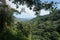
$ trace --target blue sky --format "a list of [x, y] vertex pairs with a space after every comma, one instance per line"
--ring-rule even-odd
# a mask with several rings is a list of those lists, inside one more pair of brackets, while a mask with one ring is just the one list
[[50, 1], [48, 2], [52, 1], [56, 2], [60, 2], [60, 0], [40, 0], [43, 1]]
[[[15, 15], [17, 14], [15, 13], [14, 15], [15, 17], [20, 18], [33, 18], [37, 16], [35, 14], [34, 16], [35, 12], [33, 12], [33, 8], [31, 11], [29, 8], [28, 9], [26, 5], [23, 6], [21, 5], [20, 4], [18, 9], [16, 9], [16, 5], [12, 3], [7, 0], [6, 1], [6, 2], [10, 7], [15, 9], [19, 11], [21, 11], [22, 8], [24, 8], [25, 12], [23, 10], [22, 14]], [[43, 8], [40, 13], [41, 16], [49, 14], [49, 11], [45, 11]], [[40, 0], [44, 2], [45, 1], [50, 1], [48, 2], [52, 1], [56, 2], [60, 2], [60, 0]], [[60, 8], [60, 4], [56, 5], [59, 7], [57, 8]], [[34, 9], [34, 6], [33, 7]]]
[[55, 2], [59, 2], [59, 4], [57, 4], [58, 9], [60, 9], [60, 0], [41, 0], [42, 2], [46, 1], [51, 2], [51, 1]]

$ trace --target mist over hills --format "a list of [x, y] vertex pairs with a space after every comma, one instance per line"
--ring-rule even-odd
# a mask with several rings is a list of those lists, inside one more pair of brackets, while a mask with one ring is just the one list
[[21, 22], [19, 21], [27, 22], [31, 20], [30, 18], [16, 18], [15, 16], [15, 21]]

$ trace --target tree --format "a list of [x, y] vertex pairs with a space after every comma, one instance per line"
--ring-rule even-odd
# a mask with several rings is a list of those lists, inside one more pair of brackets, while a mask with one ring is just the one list
[[1, 4], [0, 2], [0, 17], [1, 15], [0, 20], [0, 31], [4, 29], [5, 28], [7, 27], [5, 26], [11, 26], [12, 23], [13, 25], [13, 19], [14, 21], [13, 17], [13, 13], [15, 10], [15, 12], [19, 12], [16, 10], [8, 7], [8, 4], [7, 6], [5, 0], [0, 0]]
[[[16, 11], [13, 9], [12, 11], [12, 9], [8, 7], [8, 4], [7, 6], [5, 1], [7, 0], [0, 0], [1, 1], [0, 6], [0, 17], [1, 15], [0, 20], [0, 32], [2, 33], [3, 32], [5, 34], [8, 30], [7, 29], [10, 25], [11, 27], [11, 25], [13, 22], [13, 11]], [[26, 4], [28, 8], [29, 7], [31, 10], [33, 5], [34, 6], [35, 6], [33, 11], [37, 12], [36, 13], [36, 15], [40, 13], [38, 12], [42, 9], [47, 9], [45, 10], [50, 9], [52, 9], [54, 4], [53, 2], [47, 3], [49, 2], [44, 2], [44, 3], [39, 0], [14, 0], [12, 3], [16, 4], [17, 9], [19, 7], [18, 3], [19, 1], [20, 6], [22, 3], [22, 5]], [[5, 36], [3, 35], [2, 40]], [[20, 39], [19, 36], [18, 38]], [[9, 0], [9, 1], [10, 1], [11, 0]], [[4, 38], [4, 40], [5, 40], [5, 39]]]
[[[56, 3], [52, 2], [54, 1], [49, 2], [47, 1], [48, 2], [43, 2], [39, 0], [13, 0], [12, 4], [13, 3], [16, 4], [17, 9], [19, 6], [20, 5], [23, 4], [21, 5], [25, 5], [26, 3], [27, 7], [30, 7], [28, 8], [32, 9], [33, 5], [34, 7], [33, 11], [35, 11], [37, 16], [38, 15], [39, 15], [40, 10], [42, 9], [49, 10], [47, 9], [51, 10], [55, 8], [54, 7]], [[12, 0], [8, 0], [10, 1]], [[18, 4], [19, 4], [19, 5], [18, 5]]]

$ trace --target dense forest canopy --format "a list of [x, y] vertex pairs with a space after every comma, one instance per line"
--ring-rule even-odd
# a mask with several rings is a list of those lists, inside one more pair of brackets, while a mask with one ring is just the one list
[[[10, 7], [6, 4], [6, 0], [0, 0], [0, 40], [60, 40], [60, 10], [58, 9], [56, 9], [58, 8], [54, 6], [58, 3], [56, 2], [52, 2], [54, 1], [48, 2], [43, 2], [39, 0], [12, 0], [14, 1], [10, 0], [8, 1], [12, 1], [12, 3], [16, 4], [16, 8], [19, 8], [19, 5], [25, 5], [26, 4], [28, 8], [30, 8], [31, 11], [32, 7], [33, 6], [34, 6], [34, 10], [32, 10], [36, 12], [36, 14], [34, 14], [38, 16], [37, 17], [27, 22], [21, 21], [18, 19], [20, 21], [14, 20], [17, 19], [13, 16], [13, 12], [17, 12], [20, 13], [18, 11]], [[41, 9], [50, 10], [50, 14], [49, 15], [41, 16], [40, 17], [39, 12]], [[27, 11], [28, 11], [28, 10], [27, 9]]]

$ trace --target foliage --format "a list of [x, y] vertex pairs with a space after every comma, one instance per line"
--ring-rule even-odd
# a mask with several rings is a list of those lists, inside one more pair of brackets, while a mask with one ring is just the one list
[[[37, 17], [33, 19], [33, 22], [31, 19], [31, 24], [34, 24], [30, 26], [32, 26], [32, 30], [33, 34], [32, 32], [33, 36], [33, 40], [60, 40], [59, 37], [60, 39], [60, 29], [59, 31], [60, 27], [60, 20], [59, 22], [60, 18], [59, 19], [60, 15], [60, 11], [59, 13], [60, 10], [55, 10], [55, 11], [48, 15], [42, 16]], [[33, 25], [34, 25], [34, 26], [33, 27]]]
[[[26, 3], [27, 7], [29, 7], [31, 10], [34, 5], [33, 11], [34, 11], [37, 13], [35, 14], [39, 16], [39, 13], [41, 9], [49, 10], [53, 11], [52, 10], [57, 8], [56, 5], [58, 3], [51, 1], [52, 2], [45, 1], [47, 2], [43, 2], [40, 0], [13, 0], [12, 3], [16, 4], [16, 8], [19, 8], [19, 5], [25, 5]], [[10, 1], [11, 1], [12, 0], [10, 0]]]
[[[5, 2], [5, 0], [0, 0], [4, 3], [0, 5], [0, 40], [60, 40], [60, 10], [56, 10], [54, 9], [52, 13], [51, 11], [51, 14], [43, 16], [39, 16], [35, 18], [28, 22], [16, 22], [16, 24], [14, 20], [13, 13], [14, 11], [19, 12], [17, 10], [11, 9], [9, 9], [11, 8], [7, 6]], [[13, 3], [14, 3], [18, 6], [16, 3], [20, 2], [18, 3], [23, 4], [27, 4], [28, 8], [29, 6], [31, 10], [31, 8], [34, 4], [35, 8], [34, 6], [34, 11], [38, 14], [36, 11], [40, 11], [42, 9], [52, 9], [53, 3], [54, 2], [47, 3], [49, 2], [45, 3], [40, 2], [42, 1], [36, 0], [28, 0], [30, 1], [26, 0], [14, 0]]]

